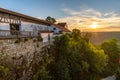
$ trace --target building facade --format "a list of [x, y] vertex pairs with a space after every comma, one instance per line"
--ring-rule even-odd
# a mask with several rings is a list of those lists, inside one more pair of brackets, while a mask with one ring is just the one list
[[[45, 34], [45, 33], [41, 33], [39, 31], [48, 31], [48, 27], [50, 27], [51, 23], [48, 22], [44, 20], [39, 19], [29, 16], [19, 13], [8, 10], [1, 8], [0, 9], [0, 37], [1, 39], [4, 38], [2, 39], [7, 38], [17, 38], [32, 37], [36, 37], [40, 36], [40, 34], [42, 35]], [[44, 43], [46, 40], [43, 38], [49, 37], [45, 35], [46, 36], [42, 36], [43, 40], [45, 40]], [[48, 35], [50, 33], [46, 33]], [[49, 36], [51, 37], [53, 36], [51, 35]]]
[[17, 38], [32, 37], [37, 37], [41, 35], [43, 39], [43, 42], [47, 42], [49, 40], [49, 36], [51, 40], [55, 34], [56, 35], [57, 35], [65, 33], [69, 33], [70, 31], [67, 29], [68, 27], [66, 23], [63, 23], [53, 24], [47, 21], [36, 18], [29, 16], [23, 14], [8, 10], [1, 8], [0, 9], [0, 38]]

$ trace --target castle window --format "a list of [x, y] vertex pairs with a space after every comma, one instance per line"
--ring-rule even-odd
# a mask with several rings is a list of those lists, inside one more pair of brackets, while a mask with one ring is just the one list
[[56, 30], [56, 28], [53, 28], [53, 30]]

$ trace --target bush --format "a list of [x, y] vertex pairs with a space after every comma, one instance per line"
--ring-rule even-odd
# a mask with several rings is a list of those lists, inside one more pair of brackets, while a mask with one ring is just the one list
[[20, 43], [21, 41], [21, 39], [18, 39], [14, 42], [16, 43]]
[[24, 41], [25, 42], [29, 40], [29, 38], [25, 38]]

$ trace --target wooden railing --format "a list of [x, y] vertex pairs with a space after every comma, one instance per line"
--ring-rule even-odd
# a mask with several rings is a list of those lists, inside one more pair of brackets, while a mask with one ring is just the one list
[[37, 37], [38, 35], [38, 33], [30, 31], [16, 31], [4, 30], [0, 30], [0, 38], [18, 38], [31, 37]]

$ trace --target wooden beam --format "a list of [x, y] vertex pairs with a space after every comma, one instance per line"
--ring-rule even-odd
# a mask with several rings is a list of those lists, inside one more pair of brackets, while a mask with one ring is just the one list
[[12, 15], [4, 13], [1, 13], [0, 11], [0, 22], [5, 23], [15, 24], [19, 24], [20, 26], [21, 22], [21, 21], [19, 17], [17, 16]]

